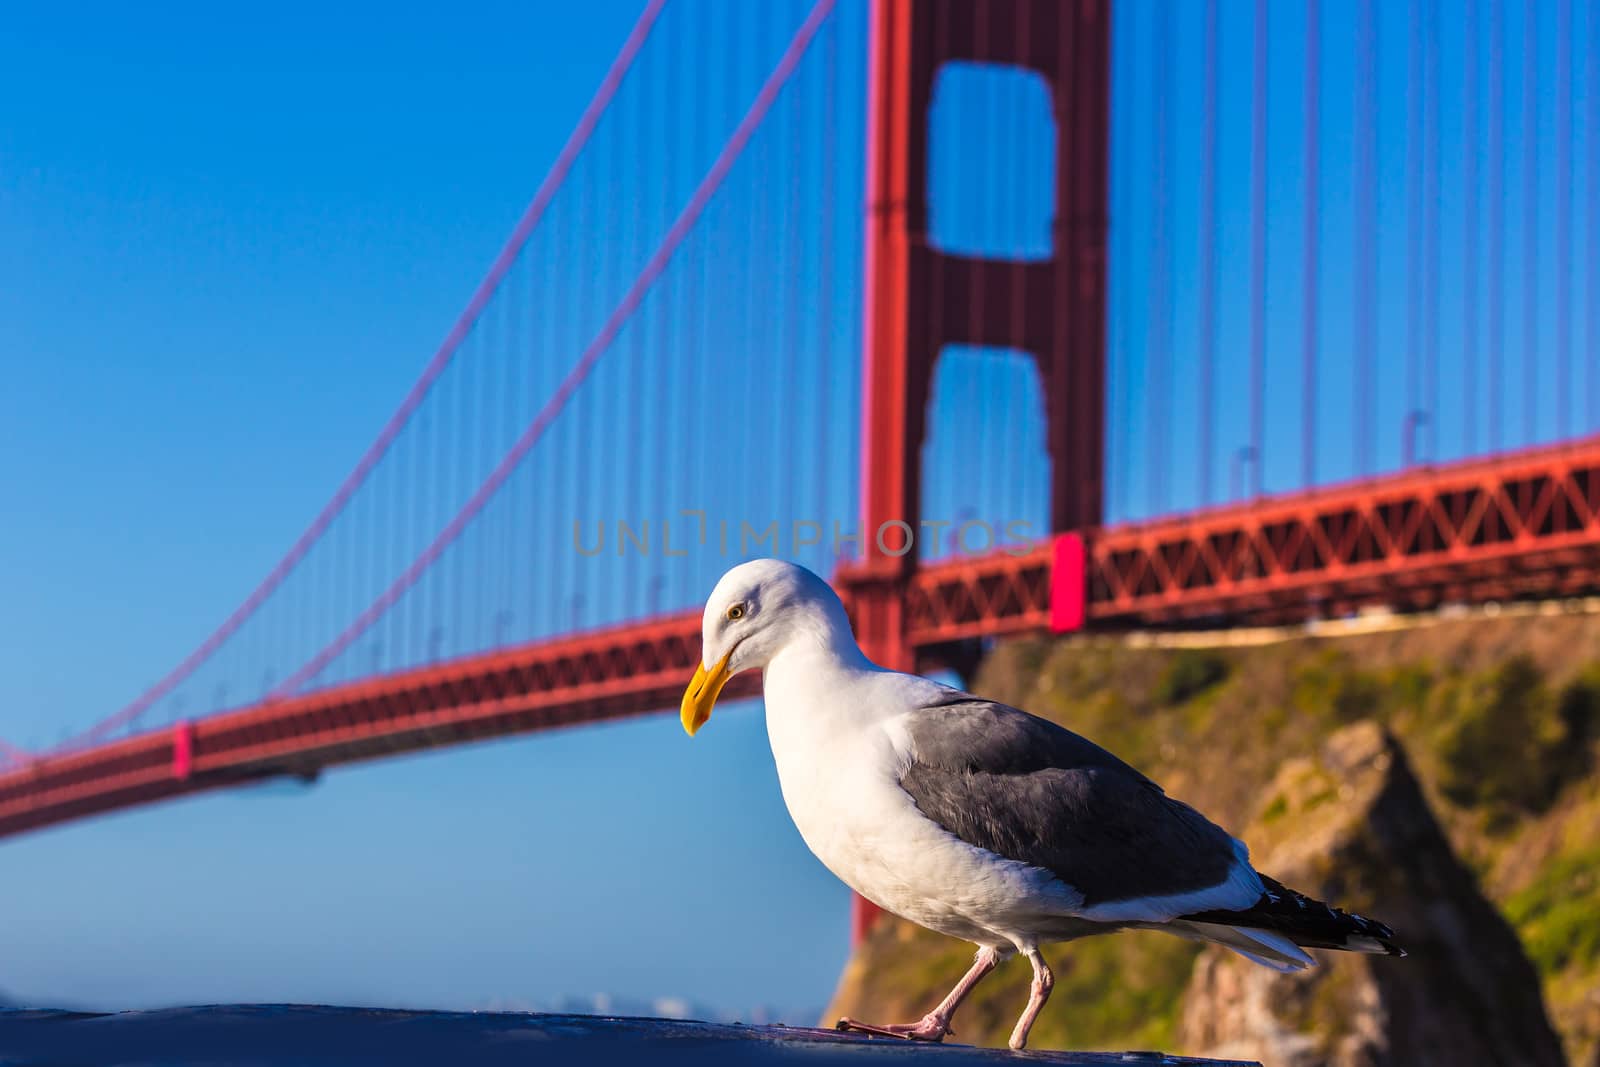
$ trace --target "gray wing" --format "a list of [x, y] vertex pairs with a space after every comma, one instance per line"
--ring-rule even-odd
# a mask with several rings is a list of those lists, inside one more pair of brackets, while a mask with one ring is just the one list
[[1236, 858], [1232, 838], [1194, 809], [1165, 795], [1159, 786], [1104, 749], [1058, 725], [1005, 705], [953, 691], [949, 700], [911, 712], [905, 719], [913, 756], [900, 782], [922, 813], [971, 845], [1048, 871], [1083, 894], [1085, 908], [1108, 902], [1204, 890], [1226, 881]]

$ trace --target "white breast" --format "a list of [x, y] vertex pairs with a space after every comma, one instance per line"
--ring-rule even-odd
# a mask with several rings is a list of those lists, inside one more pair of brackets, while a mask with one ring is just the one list
[[1082, 905], [1081, 896], [1032, 868], [967, 844], [924, 816], [898, 784], [907, 756], [891, 703], [887, 717], [874, 712], [904, 677], [883, 672], [831, 679], [828, 686], [801, 665], [773, 663], [767, 677], [767, 726], [786, 806], [808, 847], [842, 882], [881, 907], [943, 933], [984, 944], [1014, 943], [1041, 913], [1065, 914]]

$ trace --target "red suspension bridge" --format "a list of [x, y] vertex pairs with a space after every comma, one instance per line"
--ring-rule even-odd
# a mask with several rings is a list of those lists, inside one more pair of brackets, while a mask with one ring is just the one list
[[[698, 658], [699, 597], [741, 555], [783, 552], [835, 576], [871, 656], [898, 669], [970, 668], [988, 640], [1014, 633], [1302, 621], [1380, 604], [1395, 608], [1600, 593], [1600, 15], [1594, 3], [1468, 0], [1464, 19], [1441, 22], [1439, 3], [1111, 5], [1107, 0], [887, 0], [739, 5], [650, 0], [525, 214], [415, 385], [330, 501], [254, 592], [195, 651], [129, 704], [50, 750], [0, 749], [0, 836], [204, 790], [427, 748], [671, 708]], [[739, 45], [715, 60], [696, 51], [711, 18]]]

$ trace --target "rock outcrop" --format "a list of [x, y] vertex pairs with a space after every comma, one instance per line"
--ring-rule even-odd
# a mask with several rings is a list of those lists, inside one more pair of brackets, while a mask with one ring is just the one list
[[1538, 977], [1510, 926], [1479, 891], [1474, 877], [1453, 854], [1400, 747], [1380, 725], [1367, 720], [1330, 734], [1317, 757], [1284, 763], [1247, 834], [1256, 866], [1298, 890], [1388, 922], [1411, 955], [1404, 959], [1320, 951], [1319, 967], [1294, 975], [1278, 975], [1218, 948], [1208, 948], [1197, 961], [1184, 1001], [1177, 1043], [1186, 1052], [1254, 1059], [1284, 1067], [1373, 1067], [1390, 1064], [1412, 1067], [1520, 1064], [1559, 1067], [1566, 1059], [1544, 1012]]

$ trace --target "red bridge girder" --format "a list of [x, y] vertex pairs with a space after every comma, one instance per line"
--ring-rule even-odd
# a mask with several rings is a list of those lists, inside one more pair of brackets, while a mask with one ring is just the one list
[[[0, 836], [157, 800], [283, 775], [311, 776], [327, 766], [496, 737], [625, 717], [676, 705], [699, 657], [699, 612], [580, 634], [371, 679], [226, 713], [74, 752], [42, 758], [0, 775]], [[759, 684], [753, 674], [729, 685], [730, 697], [753, 695]]]
[[[1447, 465], [1087, 533], [1082, 618], [1101, 629], [1202, 624], [1220, 626], [1283, 623], [1344, 614], [1370, 604], [1415, 611], [1439, 605], [1600, 592], [1600, 437], [1572, 443]], [[1027, 555], [958, 559], [923, 569], [912, 578], [906, 608], [913, 645], [923, 648], [971, 638], [1050, 629], [1058, 550], [1043, 548]]]
[[1346, 613], [1367, 604], [1414, 610], [1446, 603], [1570, 595], [1600, 589], [1600, 439], [1515, 453], [1328, 488], [1294, 496], [1110, 530], [1091, 541], [1087, 613], [1092, 624], [1169, 624], [1211, 620], [1226, 624], [1282, 622]]

